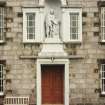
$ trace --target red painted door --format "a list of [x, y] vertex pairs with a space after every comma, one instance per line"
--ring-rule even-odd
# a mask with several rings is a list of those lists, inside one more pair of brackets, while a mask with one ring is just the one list
[[42, 66], [42, 104], [63, 104], [64, 102], [64, 66], [58, 65], [50, 65], [48, 66]]

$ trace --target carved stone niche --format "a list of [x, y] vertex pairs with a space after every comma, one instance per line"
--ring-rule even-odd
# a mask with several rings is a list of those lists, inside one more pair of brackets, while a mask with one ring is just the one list
[[37, 55], [41, 57], [45, 56], [43, 57], [48, 56], [67, 56], [67, 53], [64, 51], [62, 38], [61, 36], [62, 26], [61, 28], [62, 24], [61, 22], [62, 20], [62, 13], [61, 6], [65, 4], [66, 6], [66, 0], [40, 0], [39, 3], [40, 5], [44, 5], [45, 7], [45, 11], [44, 9], [45, 15], [45, 36], [43, 46], [40, 53]]
[[45, 6], [45, 38], [49, 39], [46, 41], [50, 41], [51, 38], [51, 43], [54, 39], [54, 41], [58, 42], [60, 38], [61, 34], [60, 36], [61, 27], [61, 23], [60, 25], [61, 21], [61, 4], [62, 6], [61, 0], [52, 0], [54, 1], [50, 0], [45, 0], [45, 4], [44, 2]]

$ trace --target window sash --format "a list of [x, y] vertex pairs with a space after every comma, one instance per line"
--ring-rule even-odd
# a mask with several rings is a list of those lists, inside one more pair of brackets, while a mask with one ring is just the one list
[[105, 64], [101, 64], [101, 93], [104, 94], [105, 94]]
[[27, 19], [27, 28], [26, 26], [27, 30], [27, 40], [35, 40], [35, 13], [26, 13]]
[[79, 32], [78, 33], [79, 28], [79, 24], [78, 26], [79, 22], [79, 13], [71, 13], [69, 14], [70, 16], [70, 40], [78, 40]]
[[105, 7], [101, 7], [101, 37], [102, 41], [105, 41]]
[[4, 89], [3, 84], [4, 84], [3, 81], [3, 71], [4, 65], [2, 64], [0, 64], [0, 94], [3, 94], [3, 90], [4, 92], [3, 87]]
[[1, 43], [4, 39], [4, 17], [5, 13], [4, 12], [4, 8], [2, 7], [0, 7], [0, 41]]

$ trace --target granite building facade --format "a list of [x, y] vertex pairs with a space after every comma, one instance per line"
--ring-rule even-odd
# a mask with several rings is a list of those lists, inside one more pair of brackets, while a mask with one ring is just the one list
[[[0, 0], [0, 101], [2, 105], [4, 99], [8, 96], [29, 96], [32, 104], [37, 105], [46, 104], [53, 105], [57, 104], [68, 105], [105, 105], [105, 0], [52, 0], [34, 0]], [[49, 25], [51, 26], [46, 25], [46, 21], [45, 20], [51, 8], [54, 10], [56, 19], [52, 16], [49, 18], [51, 19]], [[54, 22], [57, 18], [58, 22]], [[48, 34], [47, 31], [47, 27], [48, 29]]]

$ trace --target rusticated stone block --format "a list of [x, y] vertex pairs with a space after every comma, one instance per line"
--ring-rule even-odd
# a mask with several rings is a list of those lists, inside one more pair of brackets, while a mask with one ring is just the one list
[[[105, 58], [105, 45], [101, 45], [98, 43], [100, 35], [100, 23], [99, 25], [100, 17], [100, 12], [96, 2], [100, 0], [67, 0], [68, 4], [67, 6], [69, 7], [78, 8], [76, 7], [81, 7], [83, 12], [82, 17], [83, 15], [83, 22], [82, 24], [83, 28], [83, 32], [82, 34], [83, 38], [83, 42], [79, 44], [72, 44], [70, 43], [66, 44], [64, 43], [65, 46], [64, 50], [70, 55], [76, 55], [76, 54], [86, 56], [84, 57], [86, 58], [77, 60], [78, 59], [72, 60], [70, 58], [70, 75], [69, 80], [70, 78], [70, 85], [69, 83], [70, 89], [70, 105], [105, 105], [105, 99], [104, 97], [101, 101], [102, 97], [99, 97], [99, 92], [95, 91], [95, 89], [98, 89], [100, 84], [99, 83], [99, 75], [100, 69], [99, 71], [95, 70], [97, 69], [96, 65], [98, 65], [97, 62], [97, 58]], [[16, 94], [21, 95], [30, 95], [32, 89], [34, 88], [36, 94], [36, 76], [37, 78], [36, 71], [37, 71], [36, 60], [28, 59], [19, 59], [19, 55], [23, 54], [23, 55], [27, 56], [31, 56], [35, 55], [37, 56], [41, 49], [40, 44], [33, 43], [29, 43], [23, 48], [24, 44], [22, 43], [23, 31], [23, 16], [22, 7], [34, 7], [35, 9], [35, 5], [38, 6], [38, 0], [3, 0], [7, 2], [6, 3], [7, 13], [5, 18], [6, 22], [6, 44], [2, 46], [1, 44], [0, 47], [0, 56], [1, 58], [5, 58], [7, 62], [7, 63], [12, 66], [10, 67], [9, 68], [7, 64], [6, 77], [6, 86], [8, 86], [7, 91], [8, 89], [7, 93], [10, 94], [14, 95], [13, 90], [15, 90], [16, 90]], [[35, 102], [33, 102], [34, 98], [37, 97], [32, 95], [33, 100], [32, 99], [31, 104], [35, 105]], [[0, 105], [2, 105], [3, 98], [0, 98]], [[105, 4], [105, 1], [100, 4]], [[8, 85], [10, 82], [10, 86]], [[11, 86], [13, 89], [12, 91]]]

